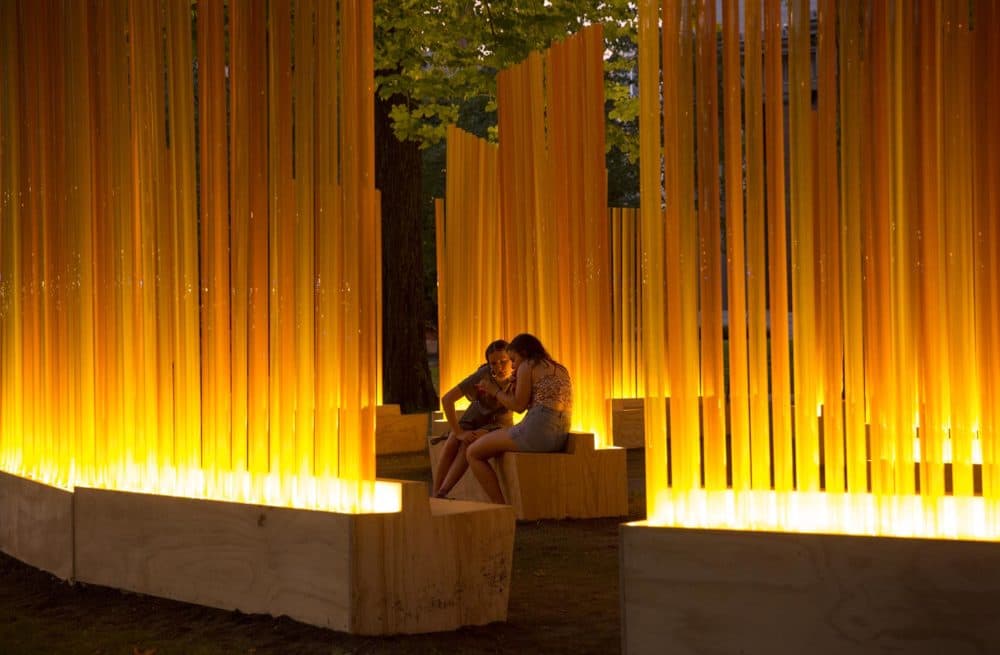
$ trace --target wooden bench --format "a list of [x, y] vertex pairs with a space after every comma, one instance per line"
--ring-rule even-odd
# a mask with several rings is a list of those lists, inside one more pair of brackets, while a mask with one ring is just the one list
[[[594, 434], [570, 433], [564, 451], [555, 453], [506, 453], [494, 463], [505, 498], [514, 509], [517, 520], [577, 518], [592, 518], [628, 515], [626, 451], [620, 448], [594, 449]], [[450, 498], [488, 502], [488, 499], [472, 473], [468, 471], [449, 494]], [[429, 446], [432, 470], [436, 474], [444, 441]]]
[[643, 399], [612, 399], [612, 427], [614, 445], [626, 448], [641, 448], [645, 447], [644, 434], [644, 404]]
[[428, 413], [402, 414], [398, 404], [378, 405], [376, 411], [376, 435], [375, 439], [376, 455], [422, 451], [424, 444], [430, 418]]

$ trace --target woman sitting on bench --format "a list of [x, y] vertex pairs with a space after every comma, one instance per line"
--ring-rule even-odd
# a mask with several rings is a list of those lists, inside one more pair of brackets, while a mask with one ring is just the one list
[[502, 406], [517, 412], [528, 411], [524, 419], [516, 426], [499, 429], [477, 439], [466, 451], [471, 470], [493, 503], [506, 504], [496, 473], [487, 461], [509, 451], [538, 452], [555, 452], [564, 449], [571, 423], [572, 387], [570, 376], [566, 367], [554, 360], [535, 336], [521, 333], [511, 341], [508, 349], [515, 371], [516, 381], [513, 392], [488, 383], [481, 386], [483, 391], [497, 400]]
[[[499, 428], [509, 427], [512, 421], [511, 412], [497, 402], [496, 398], [480, 390], [481, 385], [509, 390], [513, 382], [511, 359], [507, 352], [508, 343], [502, 339], [489, 344], [486, 350], [486, 363], [442, 396], [442, 407], [451, 431], [430, 440], [432, 445], [446, 439], [433, 483], [432, 496], [443, 499], [460, 480], [468, 468], [466, 449], [477, 438]], [[456, 420], [455, 402], [464, 395], [472, 402], [460, 420]]]

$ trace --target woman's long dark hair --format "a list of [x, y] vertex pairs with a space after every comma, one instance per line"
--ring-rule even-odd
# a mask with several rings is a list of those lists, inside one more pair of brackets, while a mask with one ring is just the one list
[[526, 360], [543, 361], [547, 361], [566, 370], [564, 366], [552, 358], [538, 338], [533, 335], [526, 333], [522, 333], [512, 338], [507, 350], [515, 352], [522, 358]]

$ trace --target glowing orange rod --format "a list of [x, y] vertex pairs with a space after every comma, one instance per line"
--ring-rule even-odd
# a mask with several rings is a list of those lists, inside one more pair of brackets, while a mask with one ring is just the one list
[[726, 0], [723, 7], [724, 150], [725, 154], [726, 242], [728, 288], [728, 325], [731, 434], [731, 464], [733, 488], [746, 489], [751, 487], [751, 460], [749, 415], [746, 280], [746, 246], [743, 190], [742, 101], [741, 96], [739, 7], [736, 0]]
[[723, 489], [727, 487], [726, 405], [727, 401], [724, 367], [723, 340], [722, 255], [718, 142], [719, 138], [718, 110], [717, 41], [716, 30], [709, 27], [717, 24], [714, 1], [699, 3], [697, 11], [698, 28], [696, 42], [696, 98], [699, 153], [696, 164], [698, 187], [697, 194], [700, 262], [701, 368], [700, 394], [702, 406], [705, 487], [709, 489]]
[[746, 161], [747, 283], [749, 393], [751, 454], [751, 489], [770, 489], [772, 482], [772, 458], [770, 446], [770, 421], [768, 356], [767, 279], [766, 258], [764, 173], [764, 138], [761, 0], [749, 0], [746, 5], [745, 50], [745, 73], [746, 81], [745, 116]]
[[[664, 226], [660, 188], [660, 175], [663, 152], [661, 142], [660, 98], [658, 93], [641, 92], [639, 100], [640, 104], [639, 137], [642, 156], [640, 160], [640, 194], [645, 200], [640, 206], [641, 240], [643, 250], [642, 323], [643, 336], [642, 343], [644, 381], [645, 468], [647, 488], [647, 515], [654, 516], [662, 504], [660, 498], [668, 486], [667, 451], [666, 396], [669, 392], [663, 348], [666, 334], [661, 308], [665, 307], [664, 258], [646, 255], [664, 248]], [[658, 89], [660, 78], [660, 9], [657, 0], [639, 0], [639, 80], [641, 89]]]
[[820, 488], [817, 411], [820, 355], [817, 343], [815, 247], [814, 226], [816, 208], [814, 191], [816, 150], [814, 120], [811, 96], [811, 79], [810, 14], [808, 2], [797, 0], [789, 5], [788, 59], [790, 170], [789, 192], [790, 198], [792, 307], [795, 318], [792, 324], [794, 405], [793, 410], [796, 489], [816, 492]]

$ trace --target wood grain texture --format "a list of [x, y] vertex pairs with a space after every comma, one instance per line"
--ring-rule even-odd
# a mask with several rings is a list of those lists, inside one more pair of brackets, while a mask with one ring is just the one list
[[402, 512], [391, 514], [349, 515], [87, 489], [77, 489], [75, 531], [77, 580], [226, 609], [290, 617], [311, 624], [359, 634], [419, 633], [505, 620], [507, 615], [515, 519], [510, 507], [429, 500], [424, 483], [402, 482]]
[[643, 448], [645, 444], [643, 409], [643, 399], [613, 399], [612, 404], [612, 428], [614, 445], [623, 448]]
[[284, 614], [305, 622], [344, 631], [350, 628], [351, 595], [352, 517], [348, 515], [79, 488], [76, 492], [76, 577], [82, 581], [205, 605], [251, 613]]
[[376, 454], [390, 454], [410, 452], [417, 452], [423, 449], [430, 419], [428, 413], [401, 414], [398, 405], [381, 405], [377, 407], [376, 420], [376, 434], [375, 438]]
[[74, 577], [72, 532], [73, 518], [73, 493], [16, 476], [0, 472], [0, 550], [13, 557], [67, 581]]
[[784, 653], [837, 654], [841, 653], [974, 654], [1000, 652], [1000, 624], [996, 607], [1000, 604], [1000, 549], [997, 544], [909, 539], [674, 529], [630, 524], [621, 528], [621, 580], [623, 647], [625, 653], [771, 654]]
[[[494, 463], [506, 500], [513, 507], [518, 520], [577, 518], [594, 518], [612, 516], [623, 516], [628, 513], [626, 451], [619, 448], [594, 450], [592, 434], [571, 434], [567, 447], [568, 452], [554, 453], [506, 453]], [[471, 473], [467, 473], [448, 495], [452, 498], [488, 502], [487, 497]], [[432, 470], [436, 473], [443, 443], [429, 445]]]
[[355, 616], [351, 631], [360, 634], [389, 634], [452, 630], [463, 625], [477, 625], [506, 620], [510, 585], [515, 519], [510, 507], [476, 503], [428, 499], [426, 488], [422, 483], [408, 482], [404, 484], [403, 512], [393, 515], [357, 517], [354, 544], [357, 554], [356, 583], [354, 589]]

